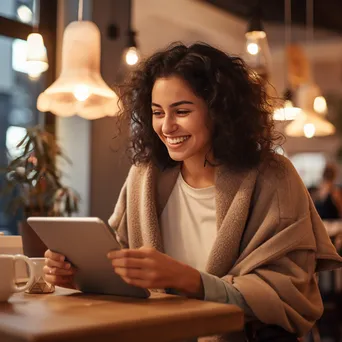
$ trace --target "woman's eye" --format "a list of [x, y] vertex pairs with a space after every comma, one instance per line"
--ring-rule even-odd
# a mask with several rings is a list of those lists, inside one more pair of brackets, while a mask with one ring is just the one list
[[157, 116], [162, 114], [161, 111], [152, 111], [152, 114]]
[[190, 111], [188, 110], [179, 110], [178, 109], [177, 114], [182, 115], [186, 115], [190, 113]]

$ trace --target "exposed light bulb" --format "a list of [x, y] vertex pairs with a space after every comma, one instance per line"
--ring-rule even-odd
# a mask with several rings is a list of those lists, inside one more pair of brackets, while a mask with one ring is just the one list
[[258, 54], [260, 49], [258, 44], [254, 42], [252, 42], [247, 44], [247, 52], [252, 55], [256, 55]]
[[327, 104], [325, 98], [322, 96], [317, 96], [314, 100], [314, 102], [313, 107], [316, 112], [321, 114], [325, 114], [327, 111]]
[[139, 55], [136, 47], [130, 47], [127, 51], [125, 55], [125, 60], [128, 65], [135, 65], [139, 60]]
[[87, 85], [83, 84], [78, 84], [80, 85], [75, 86], [73, 93], [75, 97], [78, 101], [83, 102], [89, 97], [91, 93], [89, 88]]
[[25, 5], [20, 5], [17, 10], [17, 14], [20, 20], [25, 23], [30, 23], [32, 22], [33, 14], [30, 8]]
[[315, 125], [312, 123], [309, 123], [305, 124], [303, 128], [304, 134], [306, 138], [310, 138], [314, 137], [316, 130]]

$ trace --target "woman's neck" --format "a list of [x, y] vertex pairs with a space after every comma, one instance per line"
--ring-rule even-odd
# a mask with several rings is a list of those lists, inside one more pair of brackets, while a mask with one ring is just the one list
[[189, 185], [194, 188], [204, 188], [215, 185], [215, 167], [211, 166], [208, 161], [204, 167], [204, 162], [200, 164], [189, 160], [183, 162], [181, 169], [182, 176], [185, 182]]

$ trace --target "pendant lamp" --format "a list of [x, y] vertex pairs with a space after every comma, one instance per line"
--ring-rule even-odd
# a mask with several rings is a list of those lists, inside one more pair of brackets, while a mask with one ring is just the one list
[[[27, 45], [26, 68], [27, 72], [30, 78], [35, 79], [37, 78], [44, 72], [48, 69], [48, 64], [46, 47], [45, 47], [42, 35], [37, 32], [35, 32], [28, 35], [27, 40]], [[38, 31], [37, 17], [39, 19], [39, 6], [36, 5], [38, 0], [34, 0], [33, 7], [34, 7], [33, 12], [34, 16], [33, 21], [33, 30]]]
[[262, 13], [261, 4], [260, 0], [258, 0], [257, 4], [252, 11], [251, 17], [249, 21], [247, 30], [245, 34], [246, 42], [246, 52], [244, 58], [248, 65], [261, 77], [265, 80], [269, 79], [268, 78], [268, 65], [270, 57], [268, 44], [267, 41], [267, 37], [262, 21]]
[[299, 105], [302, 109], [300, 113], [294, 121], [287, 125], [285, 129], [285, 133], [289, 136], [296, 137], [304, 137], [311, 138], [315, 136], [326, 136], [331, 135], [335, 133], [335, 127], [327, 120], [314, 111], [314, 100], [319, 90], [315, 84], [306, 84], [300, 86], [298, 90], [297, 97]]
[[133, 67], [138, 63], [141, 58], [141, 56], [136, 39], [136, 37], [137, 33], [132, 29], [132, 0], [128, 0], [129, 10], [129, 29], [127, 35], [127, 44], [125, 49], [124, 50], [123, 55], [124, 61], [128, 67]]
[[296, 137], [302, 137], [311, 138], [315, 136], [326, 136], [331, 135], [335, 133], [335, 127], [331, 123], [324, 119], [316, 113], [312, 111], [305, 111], [303, 110], [298, 116], [295, 120], [288, 124], [285, 129], [285, 133], [289, 136]]
[[[306, 0], [306, 8], [307, 6], [306, 15], [307, 26], [306, 35], [306, 39], [309, 44], [309, 41], [313, 47], [314, 45], [314, 22], [313, 24], [314, 16], [314, 5], [313, 0]], [[316, 112], [323, 115], [327, 114], [327, 105], [326, 101], [319, 88], [316, 84], [315, 86], [316, 96], [315, 96], [313, 105]]]
[[128, 36], [128, 43], [126, 48], [124, 52], [124, 57], [125, 63], [129, 66], [133, 66], [137, 64], [139, 62], [140, 58], [140, 53], [137, 47], [137, 45], [135, 37], [136, 33], [134, 31], [130, 30], [129, 29]]
[[79, 6], [78, 21], [71, 22], [66, 28], [63, 37], [61, 73], [59, 77], [52, 85], [39, 95], [37, 102], [37, 108], [43, 112], [49, 111], [59, 116], [69, 117], [76, 114], [86, 119], [97, 119], [106, 116], [114, 116], [118, 110], [117, 102], [118, 98], [114, 91], [105, 83], [100, 73], [100, 32], [97, 26], [93, 22], [87, 21], [82, 21], [83, 1], [79, 0]]
[[[302, 110], [298, 107], [294, 106], [293, 101], [293, 93], [289, 86], [287, 86], [284, 92], [283, 99], [283, 104], [281, 108], [276, 108], [273, 114], [273, 119], [277, 121], [285, 121], [294, 120]], [[285, 49], [288, 54], [288, 48], [291, 38], [291, 0], [285, 0], [284, 4], [284, 8], [285, 18], [284, 17], [285, 25]], [[284, 78], [286, 81], [289, 77], [287, 75], [288, 71], [284, 64]]]
[[[297, 97], [298, 103], [302, 109], [302, 111], [296, 119], [285, 128], [285, 133], [290, 136], [297, 137], [304, 136], [311, 139], [314, 136], [327, 136], [335, 133], [335, 127], [327, 120], [316, 112], [317, 106], [317, 101], [316, 99], [320, 97], [320, 91], [318, 86], [311, 81], [311, 83], [301, 84], [297, 92]], [[307, 41], [309, 41], [309, 36], [313, 37], [313, 0], [307, 0]]]

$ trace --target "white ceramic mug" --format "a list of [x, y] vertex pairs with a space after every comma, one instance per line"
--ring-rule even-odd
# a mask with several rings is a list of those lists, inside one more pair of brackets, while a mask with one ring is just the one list
[[[12, 255], [0, 254], [0, 275], [1, 273], [0, 282], [0, 301], [7, 301], [8, 299], [13, 293], [22, 292], [29, 288], [33, 283], [35, 278], [34, 275], [34, 265], [32, 261], [27, 257], [23, 255], [18, 254], [16, 255]], [[22, 260], [27, 263], [29, 270], [29, 279], [27, 283], [22, 286], [18, 286], [15, 284], [16, 278], [15, 268], [15, 264], [17, 260]]]
[[34, 280], [32, 284], [27, 288], [25, 292], [27, 293], [38, 294], [50, 293], [54, 292], [55, 288], [54, 285], [50, 284], [51, 283], [46, 282], [44, 274], [43, 269], [45, 265], [45, 258], [43, 257], [40, 258], [36, 257], [32, 257], [34, 258], [30, 258], [34, 266]]

